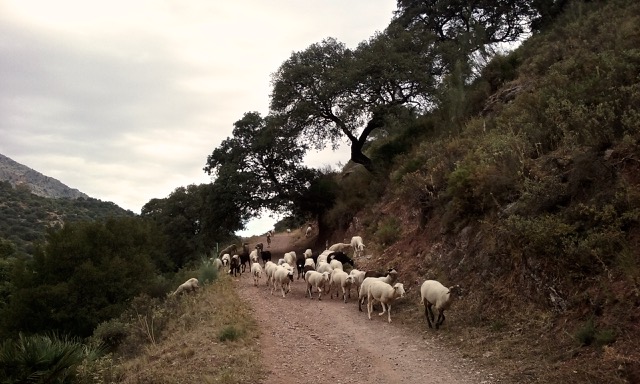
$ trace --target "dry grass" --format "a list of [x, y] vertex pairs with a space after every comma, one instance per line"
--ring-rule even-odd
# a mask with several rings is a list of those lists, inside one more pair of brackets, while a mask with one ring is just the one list
[[165, 338], [155, 345], [149, 344], [141, 355], [122, 362], [116, 367], [123, 383], [177, 383], [192, 382], [217, 383], [238, 383], [255, 382], [257, 377], [262, 377], [257, 325], [247, 304], [240, 300], [233, 286], [233, 281], [227, 276], [222, 275], [212, 284], [207, 286], [195, 295], [185, 295], [175, 299], [180, 301], [176, 317], [170, 321]]

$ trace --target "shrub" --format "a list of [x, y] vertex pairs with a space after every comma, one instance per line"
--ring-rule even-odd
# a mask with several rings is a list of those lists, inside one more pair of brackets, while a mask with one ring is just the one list
[[130, 334], [126, 324], [124, 324], [120, 319], [113, 319], [101, 323], [97, 326], [91, 338], [96, 343], [105, 345], [106, 348], [110, 351], [114, 351], [126, 338]]
[[222, 342], [229, 341], [234, 341], [241, 337], [243, 333], [243, 332], [232, 325], [228, 325], [221, 329], [218, 335], [218, 339]]
[[84, 345], [75, 339], [60, 337], [56, 335], [39, 335], [25, 336], [20, 332], [16, 340], [5, 340], [0, 347], [0, 365], [2, 369], [0, 373], [0, 381], [5, 382], [53, 383], [58, 382], [66, 382], [75, 377], [75, 369], [86, 359], [94, 360], [105, 352], [101, 346], [91, 347]]
[[382, 220], [378, 227], [377, 232], [376, 230], [375, 235], [380, 243], [387, 246], [392, 244], [399, 239], [401, 232], [401, 228], [399, 220], [394, 217], [390, 217]]
[[214, 282], [218, 277], [218, 270], [214, 267], [212, 263], [205, 259], [201, 265], [199, 271], [199, 277], [198, 279], [201, 284], [210, 284]]

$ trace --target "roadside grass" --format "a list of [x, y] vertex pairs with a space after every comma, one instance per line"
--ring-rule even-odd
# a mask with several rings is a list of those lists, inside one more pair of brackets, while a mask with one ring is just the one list
[[117, 375], [122, 383], [175, 383], [195, 380], [206, 383], [237, 383], [256, 382], [262, 373], [258, 340], [259, 330], [247, 304], [240, 300], [233, 286], [233, 279], [221, 274], [213, 283], [204, 287], [198, 293], [169, 299], [178, 302], [171, 306], [175, 312], [169, 321], [163, 339], [154, 344], [149, 342], [137, 356], [119, 362], [113, 369], [118, 371]]

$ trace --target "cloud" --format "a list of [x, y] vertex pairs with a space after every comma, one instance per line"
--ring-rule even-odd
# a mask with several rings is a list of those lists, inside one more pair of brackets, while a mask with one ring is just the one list
[[[291, 54], [332, 35], [352, 48], [389, 24], [396, 0], [369, 0], [306, 2], [296, 0], [215, 2], [209, 1], [174, 1], [114, 0], [110, 2], [5, 0], [0, 5], [0, 153], [98, 199], [109, 201], [136, 212], [152, 198], [164, 198], [177, 187], [208, 182], [210, 178], [202, 171], [207, 157], [231, 133], [234, 123], [248, 110], [268, 114], [271, 75]], [[336, 152], [326, 151], [307, 155], [308, 165], [346, 163], [349, 151]]]

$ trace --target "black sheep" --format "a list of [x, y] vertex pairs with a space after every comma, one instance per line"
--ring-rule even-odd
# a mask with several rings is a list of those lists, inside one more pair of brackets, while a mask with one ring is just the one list
[[328, 260], [329, 262], [334, 259], [340, 261], [343, 265], [346, 264], [350, 264], [355, 269], [355, 265], [353, 260], [343, 252], [337, 251], [328, 255]]

